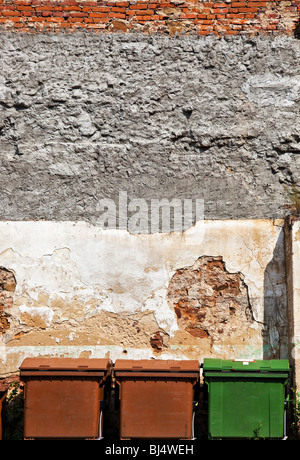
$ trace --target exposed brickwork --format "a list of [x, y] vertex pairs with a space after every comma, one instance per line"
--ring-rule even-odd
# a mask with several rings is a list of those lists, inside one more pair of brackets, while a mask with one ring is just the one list
[[13, 294], [15, 290], [16, 284], [15, 278], [12, 272], [2, 267], [0, 267], [0, 312], [6, 310], [4, 309], [9, 308], [12, 306], [13, 298]]
[[169, 285], [168, 294], [168, 299], [176, 314], [179, 326], [195, 337], [209, 340], [211, 344], [231, 339], [237, 341], [248, 336], [248, 329], [253, 321], [246, 287], [239, 273], [228, 273], [221, 257], [204, 257], [198, 259], [194, 266], [180, 269], [176, 271]]
[[6, 311], [8, 308], [12, 307], [13, 299], [13, 294], [15, 290], [16, 284], [15, 278], [12, 272], [0, 266], [0, 334], [4, 333], [10, 328], [10, 324], [7, 316]]
[[164, 347], [163, 337], [161, 333], [159, 331], [155, 333], [154, 333], [150, 339], [150, 344], [154, 351], [161, 351]]
[[159, 1], [104, 1], [72, 0], [0, 0], [0, 25], [6, 29], [27, 32], [67, 30], [71, 31], [81, 28], [103, 31], [162, 33], [173, 35], [177, 33], [206, 35], [211, 34], [237, 34], [244, 33], [253, 35], [258, 33], [277, 34], [293, 34], [299, 21], [300, 7], [300, 0], [280, 1], [243, 0], [239, 1], [194, 1], [174, 0], [169, 2]]

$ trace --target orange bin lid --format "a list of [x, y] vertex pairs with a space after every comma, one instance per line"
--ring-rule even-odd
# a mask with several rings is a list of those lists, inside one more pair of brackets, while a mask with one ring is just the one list
[[117, 359], [114, 365], [114, 371], [117, 376], [143, 375], [152, 376], [150, 375], [160, 376], [158, 375], [164, 376], [181, 375], [182, 377], [189, 376], [198, 377], [200, 368], [199, 361], [195, 360], [165, 360], [147, 359], [135, 360]]
[[22, 363], [20, 367], [21, 376], [24, 375], [33, 375], [50, 373], [54, 376], [54, 373], [61, 373], [63, 372], [69, 375], [78, 375], [84, 373], [91, 375], [90, 373], [109, 373], [112, 365], [111, 360], [107, 359], [71, 358], [26, 358]]

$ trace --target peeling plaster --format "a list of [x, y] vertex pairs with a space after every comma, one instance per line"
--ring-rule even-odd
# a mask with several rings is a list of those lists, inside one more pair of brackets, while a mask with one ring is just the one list
[[[168, 305], [167, 296], [168, 285], [176, 270], [193, 265], [200, 256], [222, 257], [228, 272], [241, 274], [248, 289], [249, 300], [255, 321], [252, 326], [251, 343], [222, 344], [218, 353], [240, 355], [251, 349], [251, 354], [263, 354], [263, 338], [258, 334], [267, 319], [270, 323], [272, 302], [276, 304], [276, 317], [285, 323], [285, 281], [282, 227], [271, 220], [231, 220], [227, 221], [200, 221], [193, 227], [182, 233], [135, 235], [123, 230], [103, 230], [96, 226], [82, 222], [0, 222], [0, 265], [14, 271], [17, 283], [12, 307], [9, 311], [10, 329], [0, 340], [5, 344], [3, 353], [18, 354], [23, 348], [31, 354], [33, 344], [38, 349], [41, 344], [43, 351], [48, 344], [55, 353], [57, 343], [74, 347], [83, 346], [90, 350], [100, 350], [110, 352], [122, 340], [116, 319], [120, 318], [120, 325], [142, 320], [143, 315], [152, 313], [151, 321], [136, 338], [137, 349], [132, 353], [134, 341], [129, 347], [127, 357], [154, 353], [150, 344], [150, 335], [160, 331], [168, 338], [168, 356], [200, 357], [203, 352], [199, 338], [189, 339], [180, 329], [174, 310]], [[283, 346], [282, 337], [278, 338], [277, 320], [273, 325], [266, 324], [266, 334], [272, 335], [270, 342], [274, 347]], [[110, 332], [113, 342], [108, 340], [107, 330], [100, 327], [102, 315], [106, 325], [111, 320], [116, 328]], [[265, 301], [266, 294], [270, 296], [267, 316]], [[160, 357], [167, 352], [163, 348]], [[145, 338], [149, 327], [149, 337]]]

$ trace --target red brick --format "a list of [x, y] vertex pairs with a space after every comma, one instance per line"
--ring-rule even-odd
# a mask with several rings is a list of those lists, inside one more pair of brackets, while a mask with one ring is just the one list
[[63, 18], [55, 17], [56, 18], [52, 17], [50, 17], [46, 18], [47, 23], [48, 22], [52, 22], [55, 23], [64, 22], [64, 19]]
[[247, 6], [250, 7], [266, 7], [266, 2], [248, 2]]
[[136, 15], [139, 16], [144, 15], [142, 16], [147, 15], [149, 15], [150, 16], [154, 14], [154, 11], [152, 10], [138, 10], [137, 12], [136, 10]]
[[248, 13], [253, 12], [257, 12], [257, 8], [239, 8], [239, 12], [243, 12]]
[[125, 19], [126, 17], [126, 15], [125, 14], [117, 13], [108, 13], [108, 17], [114, 18]]
[[64, 11], [81, 11], [81, 8], [77, 6], [65, 6], [64, 9]]
[[182, 19], [193, 19], [197, 18], [198, 15], [195, 13], [188, 13], [184, 14], [181, 14], [180, 17]]
[[53, 17], [58, 17], [59, 19], [59, 17], [63, 18], [65, 17], [69, 17], [69, 13], [61, 12], [62, 11], [57, 11], [53, 13]]
[[211, 13], [227, 13], [229, 11], [228, 8], [213, 8], [212, 10], [211, 8]]
[[2, 11], [2, 15], [5, 16], [21, 16], [21, 13], [17, 11], [13, 11], [12, 10], [8, 11]]
[[29, 6], [17, 6], [16, 10], [17, 9], [19, 11], [35, 11], [35, 9], [33, 7]]
[[[66, 1], [61, 1], [59, 4], [63, 6], [77, 6], [78, 4], [78, 2], [74, 0], [64, 0]], [[40, 3], [40, 0], [32, 0], [35, 1], [39, 1]]]
[[111, 11], [111, 8], [110, 8], [106, 6], [100, 6], [102, 7], [97, 7], [93, 8], [93, 12], [107, 12], [107, 13]]
[[107, 13], [91, 13], [90, 12], [89, 17], [96, 18], [105, 18], [107, 17]]
[[85, 19], [83, 18], [68, 18], [68, 21], [73, 22], [81, 22]]
[[130, 5], [129, 8], [132, 9], [136, 10], [141, 9], [148, 9], [148, 4], [146, 3], [144, 4], [140, 4]]
[[70, 13], [71, 17], [88, 17], [88, 13], [84, 12], [72, 12]]
[[48, 6], [39, 6], [35, 8], [35, 11], [48, 11], [52, 10], [52, 8]]
[[14, 10], [17, 8], [13, 5], [3, 5], [2, 7], [1, 5], [1, 10]]
[[126, 9], [125, 7], [115, 7], [111, 8], [112, 13], [113, 12], [116, 12], [125, 13]]
[[239, 13], [235, 14], [227, 14], [226, 17], [231, 20], [231, 19], [238, 18], [244, 18], [245, 16], [246, 15], [242, 13]]

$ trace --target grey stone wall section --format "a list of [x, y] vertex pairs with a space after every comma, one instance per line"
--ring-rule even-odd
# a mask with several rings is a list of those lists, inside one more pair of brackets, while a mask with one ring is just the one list
[[118, 200], [119, 191], [127, 191], [129, 198], [205, 199], [205, 219], [255, 218], [284, 217], [287, 198], [284, 185], [299, 181], [300, 159], [300, 41], [289, 37], [225, 37], [221, 39], [210, 37], [170, 37], [127, 34], [97, 34], [82, 32], [59, 34], [15, 34], [2, 32], [0, 39], [0, 220], [21, 220], [34, 219], [84, 221], [95, 223], [99, 215], [96, 204], [104, 197]]

